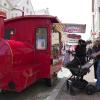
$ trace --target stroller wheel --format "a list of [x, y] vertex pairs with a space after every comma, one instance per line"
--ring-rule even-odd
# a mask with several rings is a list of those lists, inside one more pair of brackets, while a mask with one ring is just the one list
[[66, 86], [67, 90], [71, 95], [75, 95], [76, 94], [74, 88], [72, 84], [72, 81], [70, 80], [66, 80]]
[[70, 85], [69, 87], [69, 82], [70, 81], [66, 80], [66, 87], [68, 91], [69, 89]]
[[87, 85], [86, 88], [86, 93], [89, 95], [93, 95], [94, 94], [96, 89], [95, 86], [91, 85]]

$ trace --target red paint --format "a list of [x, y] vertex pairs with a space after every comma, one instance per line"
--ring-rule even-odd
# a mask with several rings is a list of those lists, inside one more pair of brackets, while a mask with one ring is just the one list
[[[59, 64], [56, 66], [55, 67], [56, 70], [54, 72], [51, 68], [51, 32], [52, 24], [54, 23], [58, 23], [58, 19], [57, 21], [56, 17], [50, 16], [39, 16], [33, 15], [35, 16], [25, 16], [17, 18], [6, 20], [4, 23], [4, 28], [2, 27], [1, 26], [3, 26], [3, 23], [1, 23], [0, 24], [0, 29], [4, 30], [1, 32], [0, 30], [1, 41], [0, 39], [0, 89], [4, 90], [21, 92], [23, 90], [38, 80], [42, 78], [48, 78], [50, 79], [52, 75], [51, 74], [51, 73], [59, 71], [59, 70], [61, 67], [61, 63], [59, 60]], [[47, 49], [43, 50], [40, 50], [36, 49], [36, 29], [40, 27], [48, 28], [47, 29]], [[10, 31], [8, 29], [12, 29], [12, 31], [10, 32], [9, 39], [6, 39], [7, 35], [3, 31], [8, 32]], [[0, 18], [0, 22], [1, 21], [3, 22], [3, 18], [2, 20]]]

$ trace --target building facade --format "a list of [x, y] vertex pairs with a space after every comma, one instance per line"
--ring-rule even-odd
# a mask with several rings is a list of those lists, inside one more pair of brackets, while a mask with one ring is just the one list
[[92, 0], [92, 32], [96, 33], [96, 37], [100, 36], [100, 0]]
[[49, 15], [49, 9], [47, 8], [45, 9], [35, 10], [35, 14], [38, 15]]
[[32, 5], [31, 0], [0, 0], [0, 10], [1, 10], [5, 12], [6, 12], [7, 16], [7, 18], [13, 18], [11, 17], [21, 16], [24, 12], [24, 15], [33, 15], [35, 13]]

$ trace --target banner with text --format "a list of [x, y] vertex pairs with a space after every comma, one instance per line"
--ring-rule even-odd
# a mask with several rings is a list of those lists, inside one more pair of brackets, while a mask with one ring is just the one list
[[85, 33], [86, 29], [86, 24], [64, 24], [63, 32], [74, 33]]

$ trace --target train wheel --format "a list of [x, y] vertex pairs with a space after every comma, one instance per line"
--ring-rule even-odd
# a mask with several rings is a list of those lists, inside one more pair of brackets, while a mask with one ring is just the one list
[[46, 86], [50, 87], [53, 86], [53, 79], [52, 78], [50, 79], [45, 79]]
[[1, 90], [2, 95], [3, 94], [6, 94], [8, 92], [4, 90]]

